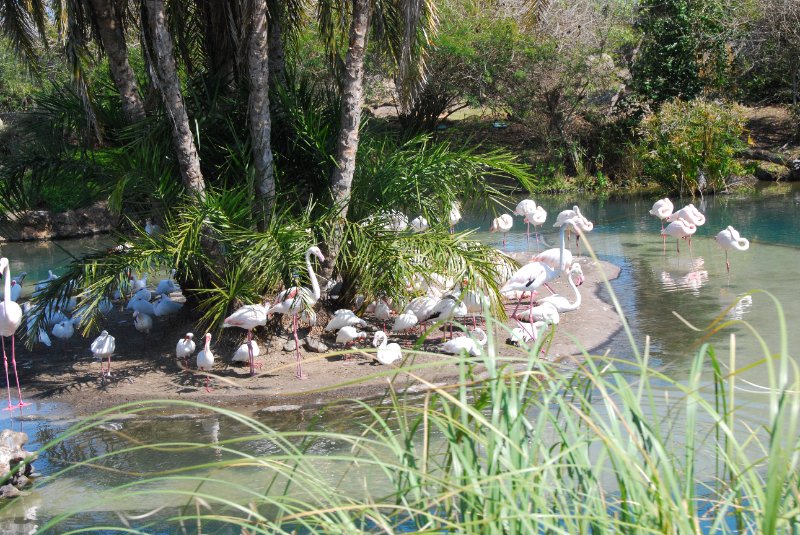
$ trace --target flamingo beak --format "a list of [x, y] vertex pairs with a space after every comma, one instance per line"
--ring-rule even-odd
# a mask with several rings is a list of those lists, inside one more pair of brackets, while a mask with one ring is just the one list
[[578, 286], [582, 285], [585, 281], [585, 279], [584, 277], [580, 277], [578, 281]]

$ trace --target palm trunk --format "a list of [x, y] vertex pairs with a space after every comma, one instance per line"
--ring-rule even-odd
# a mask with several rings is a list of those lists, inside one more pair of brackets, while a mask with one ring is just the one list
[[[355, 169], [359, 137], [359, 129], [363, 100], [364, 61], [369, 20], [369, 0], [353, 0], [349, 47], [346, 55], [339, 135], [337, 144], [336, 165], [331, 178], [331, 187], [334, 205], [339, 209], [339, 218], [342, 222], [346, 219]], [[340, 222], [335, 227], [332, 235], [326, 245], [327, 253], [323, 268], [323, 275], [330, 279], [339, 252], [342, 236], [342, 227]]]
[[181, 92], [181, 86], [177, 71], [172, 40], [166, 25], [163, 0], [145, 0], [149, 30], [154, 58], [156, 78], [155, 83], [159, 88], [172, 124], [172, 135], [177, 155], [177, 159], [184, 185], [189, 193], [201, 199], [205, 198], [205, 186], [200, 167], [199, 159]]
[[274, 2], [270, 7], [269, 28], [269, 66], [270, 86], [285, 85], [285, 52], [283, 44], [281, 15], [282, 9], [278, 2]]
[[101, 42], [109, 60], [109, 69], [113, 80], [119, 92], [123, 111], [130, 124], [145, 119], [145, 109], [138, 91], [135, 74], [128, 60], [128, 53], [120, 17], [115, 8], [113, 0], [90, 0], [91, 6]]
[[269, 104], [269, 43], [267, 27], [267, 7], [266, 0], [254, 0], [251, 24], [252, 24], [248, 54], [248, 63], [250, 82], [250, 90], [248, 104], [252, 150], [256, 176], [255, 177], [256, 196], [255, 209], [259, 229], [264, 230], [269, 217], [275, 193], [273, 158], [271, 147], [271, 122]]

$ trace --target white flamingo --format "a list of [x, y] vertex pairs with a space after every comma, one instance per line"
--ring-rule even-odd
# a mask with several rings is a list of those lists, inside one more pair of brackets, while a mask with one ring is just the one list
[[457, 201], [453, 201], [448, 217], [450, 229], [450, 233], [453, 234], [455, 231], [455, 226], [462, 218], [460, 203]]
[[340, 309], [335, 311], [334, 316], [329, 320], [324, 329], [327, 332], [337, 331], [343, 327], [348, 326], [359, 326], [364, 327], [366, 326], [366, 322], [355, 314], [352, 310], [346, 309]]
[[396, 317], [391, 330], [392, 333], [399, 333], [405, 331], [414, 327], [419, 323], [419, 319], [414, 313], [409, 311], [410, 312], [404, 312], [400, 314]]
[[384, 298], [380, 298], [376, 304], [374, 314], [377, 320], [383, 322], [383, 329], [385, 332], [386, 326], [386, 322], [391, 319], [392, 311], [389, 305]]
[[232, 357], [231, 361], [235, 363], [251, 363], [251, 354], [253, 360], [260, 355], [260, 349], [257, 343], [250, 340], [247, 342], [243, 343], [237, 348]]
[[53, 336], [62, 340], [66, 344], [69, 339], [73, 336], [74, 332], [74, 328], [73, 324], [71, 320], [67, 320], [56, 324], [53, 328], [52, 331]]
[[423, 232], [429, 228], [429, 224], [427, 220], [424, 216], [421, 215], [411, 220], [410, 225], [415, 232]]
[[153, 304], [153, 312], [156, 317], [162, 317], [172, 315], [178, 313], [183, 308], [184, 304], [174, 300], [166, 294], [161, 294], [157, 300]]
[[[582, 285], [584, 281], [583, 271], [579, 263], [573, 263], [569, 273], [568, 280], [575, 294], [575, 301], [570, 303], [567, 297], [556, 294], [544, 298], [539, 301], [540, 305], [546, 303], [553, 304], [559, 313], [577, 310], [581, 304], [581, 295], [577, 287]], [[572, 280], [574, 275], [577, 280]]]
[[[205, 333], [205, 348], [198, 352], [196, 359], [197, 368], [202, 371], [212, 371], [215, 357], [210, 347], [211, 335], [210, 333]], [[205, 387], [207, 392], [212, 391], [209, 387], [209, 377], [207, 373], [205, 376]]]
[[270, 308], [270, 314], [275, 313], [288, 314], [292, 316], [294, 337], [296, 345], [296, 378], [305, 380], [307, 376], [303, 374], [301, 367], [300, 346], [297, 331], [298, 327], [297, 322], [297, 316], [302, 309], [306, 306], [312, 307], [319, 299], [321, 295], [321, 291], [318, 281], [311, 264], [310, 258], [312, 254], [318, 258], [322, 263], [326, 259], [318, 247], [312, 246], [306, 251], [305, 258], [309, 276], [312, 286], [312, 290], [302, 287], [291, 287], [279, 293], [275, 301], [275, 305]]
[[430, 315], [426, 321], [442, 321], [445, 326], [445, 337], [447, 330], [447, 325], [450, 324], [450, 333], [452, 338], [452, 321], [457, 317], [462, 317], [467, 315], [467, 308], [464, 302], [457, 297], [452, 295], [448, 295], [441, 299], [432, 310]]
[[479, 339], [475, 339], [469, 336], [462, 336], [454, 338], [441, 345], [440, 351], [449, 354], [459, 354], [463, 352], [469, 356], [480, 357], [481, 350], [480, 348], [486, 344], [488, 337], [481, 327], [474, 330], [475, 334], [482, 337]]
[[716, 242], [725, 250], [727, 271], [730, 272], [730, 264], [728, 256], [728, 251], [731, 249], [735, 249], [739, 251], [745, 251], [749, 249], [749, 240], [740, 236], [739, 232], [733, 227], [729, 225], [728, 227], [718, 233], [715, 238]]
[[548, 321], [552, 323], [559, 323], [559, 313], [555, 305], [549, 302], [545, 302], [527, 310], [520, 311], [516, 318], [526, 321]]
[[593, 223], [586, 218], [580, 211], [579, 207], [576, 205], [570, 210], [565, 210], [559, 213], [553, 227], [566, 227], [568, 231], [572, 230], [576, 231], [576, 244], [578, 255], [579, 253], [579, 241], [582, 234], [593, 230]]
[[194, 354], [196, 348], [196, 344], [193, 339], [194, 335], [190, 332], [187, 332], [184, 337], [177, 342], [176, 349], [176, 357], [183, 360], [185, 369], [188, 366], [188, 358]]
[[347, 345], [352, 343], [359, 339], [366, 338], [366, 333], [363, 331], [358, 331], [355, 326], [344, 326], [337, 332], [336, 341], [337, 343], [341, 343]]
[[254, 358], [256, 354], [253, 349], [252, 336], [252, 332], [257, 326], [265, 326], [270, 312], [270, 308], [260, 304], [253, 304], [240, 307], [223, 321], [223, 328], [236, 327], [247, 330], [247, 339], [246, 344], [249, 349], [249, 359], [251, 376], [255, 374], [255, 365]]
[[535, 236], [537, 241], [537, 251], [539, 247], [539, 242], [538, 227], [542, 225], [546, 222], [547, 217], [547, 213], [542, 206], [537, 206], [536, 210], [532, 212], [525, 215], [524, 221], [529, 227], [531, 223], [534, 225]]
[[[106, 330], [103, 330], [99, 336], [91, 343], [90, 348], [94, 356], [100, 360], [101, 366], [101, 377], [111, 377], [111, 357], [115, 350], [115, 338], [109, 334]], [[106, 357], [108, 361], [108, 370], [105, 369], [103, 361]]]
[[5, 337], [11, 337], [12, 347], [12, 363], [16, 381], [19, 399], [18, 408], [27, 405], [22, 399], [15, 357], [15, 333], [22, 321], [23, 316], [21, 307], [15, 302], [10, 300], [10, 293], [11, 280], [9, 260], [3, 256], [0, 260], [0, 266], [4, 279], [4, 295], [2, 303], [0, 303], [0, 337], [2, 337], [3, 354], [8, 396], [8, 410], [12, 410], [10, 386], [7, 357], [5, 350]]
[[35, 285], [35, 291], [37, 292], [42, 290], [52, 281], [58, 278], [58, 276], [54, 274], [52, 270], [48, 270], [48, 278], [43, 280], [38, 281]]
[[402, 357], [402, 352], [400, 346], [396, 343], [388, 343], [388, 337], [384, 331], [377, 331], [374, 336], [373, 342], [373, 346], [378, 349], [376, 357], [379, 363], [385, 365], [389, 365], [401, 359]]
[[671, 223], [662, 231], [662, 235], [667, 236], [672, 236], [678, 238], [677, 243], [677, 252], [680, 253], [679, 248], [680, 238], [685, 238], [690, 237], [697, 231], [697, 226], [683, 218], [679, 218]]
[[672, 215], [674, 208], [673, 204], [670, 199], [666, 197], [655, 202], [649, 212], [652, 215], [660, 219], [661, 223], [661, 228], [663, 232], [664, 226], [664, 220], [668, 219]]
[[504, 214], [496, 218], [495, 218], [490, 226], [490, 232], [495, 232], [499, 231], [503, 233], [503, 246], [507, 245], [506, 244], [506, 235], [513, 225], [513, 219], [511, 215], [508, 214]]

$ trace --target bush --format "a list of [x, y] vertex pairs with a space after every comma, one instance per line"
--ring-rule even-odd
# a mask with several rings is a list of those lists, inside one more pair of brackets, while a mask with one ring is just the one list
[[741, 139], [744, 125], [744, 117], [741, 108], [735, 105], [725, 105], [700, 99], [686, 102], [677, 99], [665, 104], [659, 112], [648, 117], [642, 122], [639, 149], [645, 175], [671, 191], [694, 194], [709, 189], [714, 190], [725, 189], [726, 179], [729, 175], [741, 173], [741, 166], [733, 157], [744, 144]]

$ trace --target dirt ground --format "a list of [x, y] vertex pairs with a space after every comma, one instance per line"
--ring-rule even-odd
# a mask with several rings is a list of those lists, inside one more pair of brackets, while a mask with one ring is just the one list
[[[54, 338], [52, 348], [37, 346], [32, 352], [19, 345], [17, 352], [24, 398], [59, 402], [77, 415], [88, 414], [119, 404], [151, 399], [181, 399], [252, 411], [296, 405], [304, 406], [338, 399], [367, 397], [384, 392], [390, 378], [400, 390], [418, 382], [394, 366], [382, 366], [374, 360], [374, 353], [357, 352], [346, 360], [330, 335], [315, 327], [310, 335], [321, 338], [332, 350], [324, 354], [301, 351], [303, 369], [309, 379], [301, 381], [295, 378], [295, 353], [284, 351], [283, 347], [292, 331], [284, 331], [271, 337], [259, 337], [261, 366], [251, 378], [248, 368], [229, 365], [232, 353], [244, 337], [243, 331], [236, 330], [220, 342], [212, 339], [212, 349], [216, 357], [209, 393], [204, 387], [205, 376], [195, 369], [194, 358], [186, 369], [174, 355], [176, 343], [190, 327], [189, 318], [157, 319], [153, 332], [147, 335], [135, 331], [130, 314], [117, 311], [109, 317], [106, 328], [116, 339], [116, 351], [112, 360], [112, 379], [101, 380], [99, 363], [89, 351], [90, 340], [80, 338], [77, 333], [66, 346]], [[610, 279], [618, 276], [619, 270], [615, 265], [580, 257], [586, 280], [581, 289], [583, 303], [578, 311], [563, 314], [547, 356], [551, 359], [561, 359], [582, 353], [572, 340], [573, 335], [590, 352], [598, 351], [620, 328], [619, 319], [612, 306], [597, 297], [602, 284], [600, 269]], [[403, 345], [406, 364], [433, 364], [416, 372], [428, 382], [444, 382], [457, 377], [458, 370], [449, 356], [425, 354], [409, 349], [417, 337], [409, 335], [390, 338]], [[495, 330], [498, 352], [502, 356], [523, 356], [521, 349], [505, 344], [508, 332], [499, 324]], [[434, 331], [422, 348], [426, 352], [434, 351], [441, 342], [441, 332]], [[553, 286], [557, 292], [572, 297], [572, 291], [563, 275]], [[367, 316], [371, 332], [382, 328]], [[370, 331], [368, 341], [357, 345], [372, 351]], [[195, 333], [200, 350], [202, 333]]]

